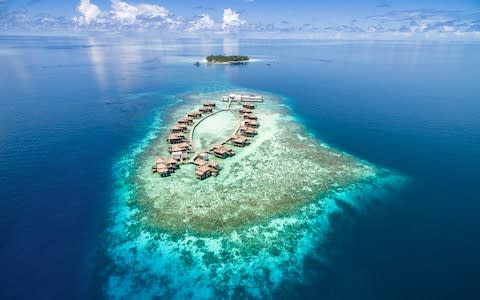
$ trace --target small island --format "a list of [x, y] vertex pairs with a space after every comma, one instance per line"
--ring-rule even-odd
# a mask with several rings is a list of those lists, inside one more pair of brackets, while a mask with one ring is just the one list
[[222, 63], [239, 64], [246, 63], [251, 59], [247, 56], [231, 55], [232, 56], [220, 55], [210, 55], [206, 57], [208, 63]]
[[163, 110], [156, 125], [115, 166], [118, 176], [115, 186], [118, 199], [113, 210], [115, 219], [108, 232], [108, 267], [112, 269], [107, 286], [112, 299], [129, 299], [137, 297], [165, 299], [174, 298], [241, 299], [273, 298], [275, 287], [301, 276], [308, 254], [319, 249], [319, 243], [331, 234], [331, 218], [338, 216], [341, 210], [376, 204], [380, 197], [404, 182], [402, 177], [336, 149], [317, 139], [314, 135], [286, 104], [288, 98], [270, 93], [245, 90], [220, 89], [206, 92], [195, 90], [174, 97], [179, 103]]

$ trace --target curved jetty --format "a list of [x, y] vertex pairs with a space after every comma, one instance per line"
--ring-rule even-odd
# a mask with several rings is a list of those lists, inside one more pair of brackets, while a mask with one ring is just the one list
[[403, 184], [404, 178], [326, 145], [310, 133], [301, 122], [292, 115], [283, 98], [266, 93], [261, 93], [263, 102], [250, 102], [241, 97], [221, 101], [223, 95], [258, 95], [247, 91], [221, 91], [213, 93], [179, 95], [178, 105], [164, 110], [148, 136], [119, 161], [115, 168], [118, 172], [117, 187], [117, 199], [108, 241], [108, 260], [110, 264], [106, 289], [109, 298], [118, 299], [154, 298], [165, 299], [250, 299], [273, 298], [276, 289], [304, 278], [303, 267], [306, 257], [314, 253], [321, 264], [323, 258], [318, 250], [327, 235], [332, 214], [340, 212], [342, 208], [360, 207], [372, 198], [383, 199], [382, 194]]
[[[232, 156], [236, 153], [226, 145], [230, 144], [237, 147], [243, 147], [251, 143], [251, 139], [256, 135], [256, 129], [260, 126], [257, 118], [251, 111], [256, 108], [254, 104], [238, 102], [239, 107], [235, 108], [232, 107], [232, 100], [223, 108], [219, 108], [215, 102], [206, 102], [196, 111], [192, 111], [178, 120], [176, 124], [172, 126], [166, 140], [167, 143], [171, 144], [169, 159], [157, 158], [151, 172], [159, 174], [162, 178], [173, 174], [180, 164], [192, 163], [196, 165], [195, 174], [197, 178], [202, 180], [212, 176], [217, 176], [220, 170], [219, 162], [215, 161], [209, 161], [209, 154], [224, 159]], [[232, 114], [236, 121], [236, 125], [233, 128], [230, 135], [219, 142], [216, 142], [205, 145], [200, 142], [196, 143], [194, 137], [195, 131], [199, 125], [203, 125], [207, 119], [210, 120], [223, 113]], [[216, 129], [224, 129], [226, 125], [221, 118], [215, 125]], [[213, 132], [213, 136], [218, 135], [220, 132]], [[261, 96], [256, 96], [252, 95], [251, 97], [261, 98]], [[186, 136], [188, 133], [188, 141]]]

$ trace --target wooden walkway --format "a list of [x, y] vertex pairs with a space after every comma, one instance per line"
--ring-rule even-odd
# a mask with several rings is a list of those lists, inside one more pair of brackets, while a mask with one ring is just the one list
[[230, 99], [228, 104], [226, 108], [228, 110], [230, 110], [230, 107], [232, 103], [232, 99]]

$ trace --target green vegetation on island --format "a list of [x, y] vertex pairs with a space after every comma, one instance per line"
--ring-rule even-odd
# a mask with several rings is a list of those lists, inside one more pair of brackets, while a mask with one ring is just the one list
[[242, 56], [234, 55], [230, 56], [222, 55], [211, 55], [206, 57], [208, 63], [241, 63], [249, 61], [249, 57], [247, 56]]

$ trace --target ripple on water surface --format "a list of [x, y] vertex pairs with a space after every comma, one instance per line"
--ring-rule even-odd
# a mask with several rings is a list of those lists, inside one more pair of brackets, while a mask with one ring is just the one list
[[[117, 199], [113, 212], [115, 221], [109, 233], [111, 243], [107, 252], [113, 261], [106, 289], [111, 298], [141, 298], [157, 296], [161, 298], [260, 298], [269, 297], [282, 281], [301, 280], [303, 261], [321, 241], [328, 229], [328, 214], [339, 209], [335, 201], [342, 200], [356, 206], [392, 187], [397, 187], [404, 182], [404, 178], [331, 148], [311, 136], [282, 103], [282, 99], [272, 95], [266, 95], [265, 103], [259, 105], [255, 112], [259, 121], [258, 135], [248, 147], [235, 149], [237, 155], [219, 162], [223, 168], [219, 176], [202, 181], [195, 179], [192, 166], [184, 166], [168, 179], [151, 175], [151, 165], [157, 156], [166, 155], [167, 149], [164, 141], [166, 130], [159, 121], [152, 129], [153, 133], [118, 163], [118, 168], [128, 175], [119, 176]], [[219, 135], [229, 134], [236, 120], [223, 112], [198, 128], [198, 144], [209, 144]], [[199, 106], [204, 101], [220, 98], [225, 92], [185, 96], [185, 101], [169, 114], [172, 120]]]

